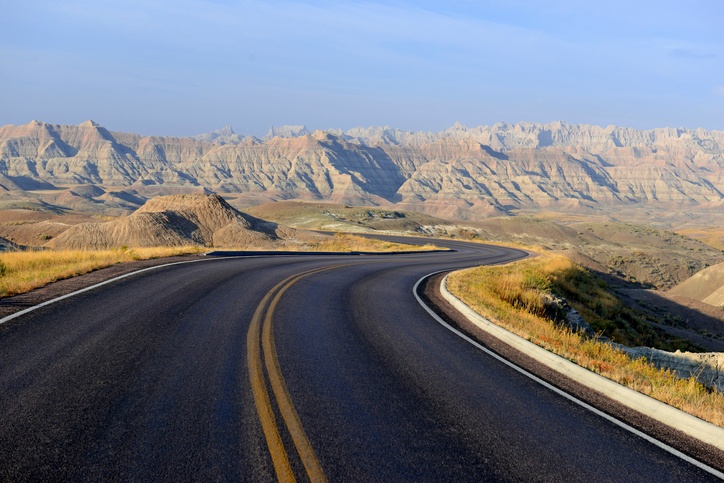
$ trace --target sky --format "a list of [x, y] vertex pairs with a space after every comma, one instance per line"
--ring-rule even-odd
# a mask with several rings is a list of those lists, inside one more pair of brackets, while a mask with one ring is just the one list
[[667, 127], [724, 129], [724, 1], [614, 0], [379, 1], [83, 0], [0, 0], [0, 124], [24, 124], [34, 119], [55, 124], [78, 124], [90, 118], [111, 130], [153, 135], [190, 136], [232, 125], [239, 134], [263, 136], [272, 125], [301, 124], [313, 129], [384, 125], [406, 130], [440, 131], [459, 121], [469, 126], [522, 122], [614, 125], [644, 129]]

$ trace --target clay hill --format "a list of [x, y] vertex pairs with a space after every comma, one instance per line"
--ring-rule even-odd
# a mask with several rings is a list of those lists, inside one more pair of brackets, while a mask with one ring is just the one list
[[724, 262], [716, 265], [709, 267], [697, 273], [685, 281], [670, 290], [669, 293], [673, 295], [682, 296], [703, 302], [710, 305], [724, 307]]
[[191, 195], [171, 195], [151, 199], [131, 215], [101, 223], [80, 223], [68, 229], [49, 242], [47, 246], [58, 249], [99, 249], [141, 246], [170, 246], [197, 245], [213, 247], [266, 248], [277, 247], [282, 244], [313, 239], [316, 235], [259, 219], [238, 211], [216, 195], [195, 194]]
[[[412, 132], [383, 127], [308, 132], [303, 126], [274, 127], [264, 139], [236, 134], [231, 128], [193, 138], [157, 137], [110, 131], [90, 120], [79, 125], [55, 125], [34, 121], [25, 125], [0, 127], [0, 208], [61, 209], [78, 205], [131, 210], [152, 195], [202, 189], [230, 195], [237, 207], [279, 200], [327, 200], [339, 203], [394, 206], [451, 219], [476, 219], [493, 214], [507, 214], [530, 210], [550, 210], [574, 212], [645, 210], [668, 214], [695, 211], [720, 213], [724, 207], [724, 132], [667, 128], [649, 130], [556, 123], [546, 124], [506, 124], [469, 128], [459, 124], [438, 133]], [[92, 185], [103, 191], [95, 193], [78, 188]]]

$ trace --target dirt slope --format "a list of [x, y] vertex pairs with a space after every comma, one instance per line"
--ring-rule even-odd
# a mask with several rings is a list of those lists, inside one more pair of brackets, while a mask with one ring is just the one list
[[192, 194], [188, 195], [172, 195], [153, 198], [131, 215], [103, 223], [83, 223], [72, 227], [49, 242], [47, 246], [57, 249], [96, 249], [141, 246], [173, 246], [190, 245], [269, 248], [284, 242], [311, 236], [290, 228], [261, 220], [237, 211], [217, 195]]
[[715, 306], [724, 306], [724, 262], [702, 270], [669, 291], [669, 294], [683, 296]]

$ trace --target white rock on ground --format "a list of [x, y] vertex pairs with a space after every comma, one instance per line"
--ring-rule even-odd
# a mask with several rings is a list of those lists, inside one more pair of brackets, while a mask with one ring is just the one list
[[696, 353], [676, 351], [674, 353], [647, 347], [636, 347], [632, 348], [617, 344], [612, 344], [628, 354], [632, 358], [644, 357], [658, 367], [672, 370], [681, 378], [695, 377], [703, 384], [711, 388], [715, 388], [720, 392], [724, 393], [724, 353], [713, 352], [709, 353]]

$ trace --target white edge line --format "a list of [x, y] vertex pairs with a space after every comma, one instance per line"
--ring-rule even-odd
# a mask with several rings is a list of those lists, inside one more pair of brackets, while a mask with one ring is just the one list
[[[420, 283], [427, 278], [448, 270], [442, 270], [427, 274], [419, 279], [413, 287], [413, 294], [418, 302], [429, 315], [444, 327], [492, 357], [554, 392], [598, 415], [624, 429], [646, 440], [672, 454], [724, 480], [724, 474], [660, 441], [603, 412], [592, 406], [550, 384], [493, 352], [448, 324], [423, 302], [417, 293]], [[17, 312], [0, 319], [0, 325], [28, 313], [57, 302], [137, 274], [152, 270], [183, 264], [193, 263], [211, 260], [217, 260], [242, 257], [206, 258], [194, 260], [175, 262], [149, 267], [118, 276], [41, 303]]]
[[[0, 318], [0, 325], [26, 314], [41, 308], [60, 301], [80, 294], [119, 280], [144, 272], [171, 266], [190, 263], [213, 260], [225, 260], [239, 258], [256, 258], [268, 256], [269, 255], [236, 255], [234, 256], [222, 256], [210, 258], [203, 258], [195, 260], [190, 260], [168, 263], [145, 268], [130, 272], [78, 290], [46, 301], [19, 311], [2, 318]], [[285, 254], [279, 256], [294, 256], [297, 254]], [[305, 252], [299, 252], [301, 255]], [[204, 256], [208, 256], [205, 252]]]
[[465, 316], [472, 323], [520, 352], [524, 353], [550, 368], [584, 385], [592, 388], [619, 402], [668, 426], [724, 451], [724, 428], [712, 424], [701, 419], [606, 378], [542, 348], [527, 340], [487, 320], [449, 292], [446, 287], [447, 276], [441, 283], [440, 290], [441, 296]]
[[449, 330], [485, 353], [554, 392], [601, 417], [630, 432], [693, 465], [719, 478], [724, 479], [724, 473], [713, 468], [648, 435], [618, 419], [607, 414], [585, 402], [550, 384], [492, 351], [450, 325], [441, 318], [427, 305], [422, 301], [417, 292], [419, 286], [425, 279], [448, 270], [440, 270], [426, 275], [419, 279], [413, 287], [413, 293], [418, 302], [436, 321]]
[[72, 292], [46, 301], [14, 313], [0, 319], [0, 325], [33, 311], [60, 301], [117, 281], [143, 272], [176, 265], [192, 263], [213, 260], [220, 260], [241, 257], [220, 257], [218, 258], [206, 258], [168, 263], [145, 268], [124, 274]]

